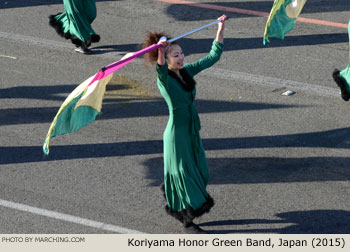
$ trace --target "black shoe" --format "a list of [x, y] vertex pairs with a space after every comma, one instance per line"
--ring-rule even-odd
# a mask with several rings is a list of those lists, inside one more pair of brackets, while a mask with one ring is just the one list
[[345, 86], [345, 82], [340, 75], [340, 71], [337, 69], [335, 69], [332, 76], [334, 80], [340, 89], [341, 92], [341, 96], [344, 101], [349, 101], [350, 97], [350, 95], [347, 91]]
[[91, 37], [89, 37], [85, 43], [84, 43], [87, 48], [91, 46]]
[[206, 232], [206, 231], [202, 229], [197, 225], [192, 222], [193, 223], [190, 223], [184, 226], [183, 231], [184, 233], [189, 234], [208, 234], [208, 232]]
[[91, 54], [92, 54], [92, 50], [88, 49], [87, 47], [83, 45], [84, 46], [78, 46], [75, 50], [75, 52], [81, 53], [83, 54], [88, 54], [86, 55]]
[[90, 39], [91, 37], [91, 42], [96, 43], [100, 41], [100, 36], [98, 34], [95, 34], [91, 35]]

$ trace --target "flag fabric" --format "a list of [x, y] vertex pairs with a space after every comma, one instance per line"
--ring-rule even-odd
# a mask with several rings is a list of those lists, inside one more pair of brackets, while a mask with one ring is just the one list
[[155, 44], [134, 53], [129, 53], [120, 60], [103, 68], [97, 73], [86, 80], [75, 88], [71, 94], [65, 100], [58, 111], [50, 127], [44, 142], [43, 149], [44, 152], [47, 156], [49, 153], [50, 139], [56, 136], [74, 132], [83, 127], [93, 122], [101, 110], [103, 98], [106, 90], [106, 86], [112, 78], [114, 72], [132, 61], [136, 58], [160, 47], [161, 45]]
[[111, 75], [104, 79], [95, 81], [89, 85], [95, 76], [93, 76], [81, 83], [66, 99], [60, 108], [50, 127], [44, 143], [43, 150], [47, 156], [49, 153], [49, 149], [50, 139], [58, 135], [75, 132], [77, 130], [93, 122], [101, 110], [101, 106], [106, 86], [113, 75]]
[[[337, 84], [341, 91], [341, 95], [344, 100], [347, 101], [350, 99], [350, 49], [349, 51], [349, 63], [347, 67], [345, 69], [341, 70], [335, 69], [333, 73], [333, 78], [334, 80]], [[348, 27], [349, 43], [349, 49], [350, 47], [350, 19], [349, 21]]]
[[269, 39], [270, 38], [284, 39], [285, 34], [294, 28], [295, 21], [301, 12], [307, 0], [275, 0], [265, 27], [264, 37], [263, 40], [263, 44], [265, 45], [270, 42]]

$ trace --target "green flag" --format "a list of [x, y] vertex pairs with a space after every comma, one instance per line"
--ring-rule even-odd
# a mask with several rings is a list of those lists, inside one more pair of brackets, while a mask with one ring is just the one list
[[[333, 78], [339, 87], [341, 91], [341, 95], [344, 100], [347, 101], [350, 99], [350, 50], [349, 53], [349, 63], [347, 67], [343, 70], [341, 70], [335, 69], [333, 73]], [[350, 46], [350, 19], [349, 21], [348, 27], [349, 41], [349, 48]]]
[[281, 39], [284, 39], [285, 34], [294, 28], [294, 24], [301, 11], [303, 7], [307, 0], [275, 0], [268, 19], [265, 28], [264, 37], [263, 41], [264, 45], [270, 42], [269, 37]]

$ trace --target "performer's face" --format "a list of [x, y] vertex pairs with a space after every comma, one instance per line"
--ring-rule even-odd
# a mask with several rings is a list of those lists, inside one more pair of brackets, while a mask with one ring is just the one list
[[181, 48], [178, 44], [175, 44], [170, 46], [167, 53], [167, 57], [166, 59], [168, 64], [168, 68], [171, 70], [179, 70], [183, 68], [184, 63], [184, 54]]

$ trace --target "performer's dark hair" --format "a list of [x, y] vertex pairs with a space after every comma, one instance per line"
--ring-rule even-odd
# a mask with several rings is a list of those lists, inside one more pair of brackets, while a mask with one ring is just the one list
[[[171, 39], [168, 35], [162, 32], [161, 33], [153, 32], [149, 31], [145, 40], [142, 45], [142, 48], [145, 48], [157, 43], [158, 43], [160, 38], [164, 36], [167, 37], [168, 40]], [[144, 55], [144, 57], [145, 61], [150, 63], [153, 64], [156, 62], [157, 62], [158, 56], [158, 50], [154, 50]], [[170, 44], [170, 45], [177, 44], [175, 41], [171, 43]]]

